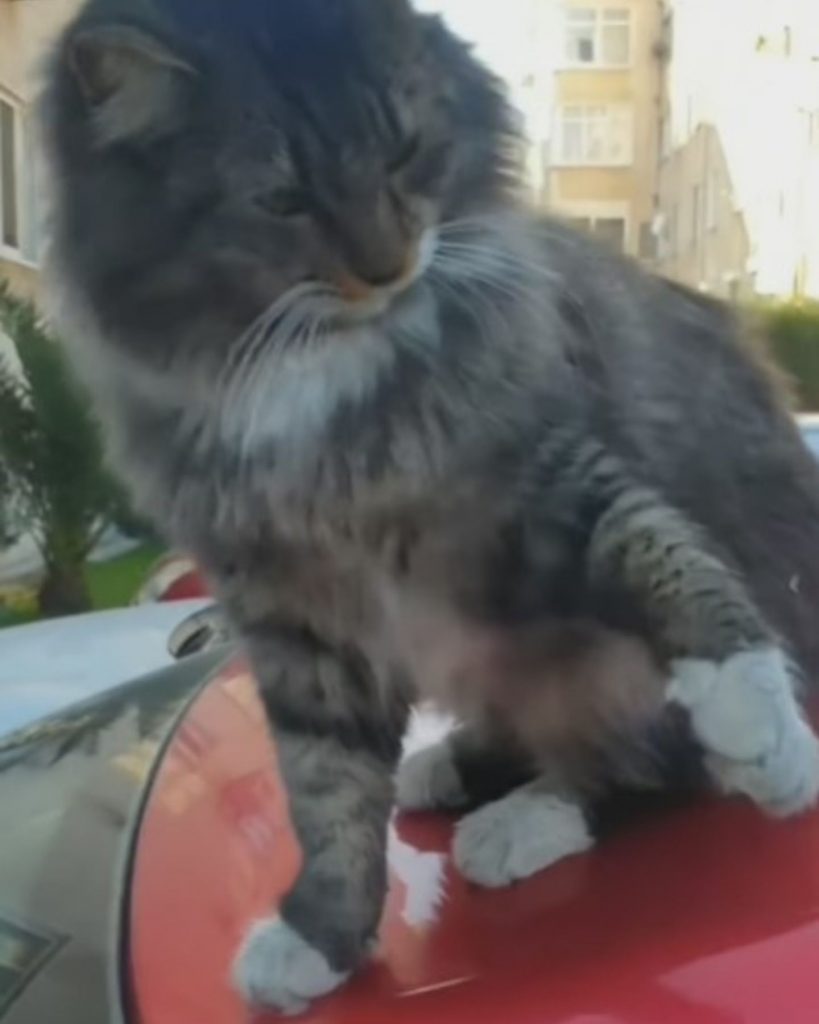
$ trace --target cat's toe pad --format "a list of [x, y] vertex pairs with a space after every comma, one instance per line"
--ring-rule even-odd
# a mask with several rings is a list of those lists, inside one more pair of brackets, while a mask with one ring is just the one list
[[566, 857], [590, 849], [593, 841], [581, 808], [558, 797], [533, 791], [518, 791], [465, 817], [458, 826], [454, 846], [454, 860], [461, 874], [472, 882], [487, 888], [498, 888], [529, 877]]
[[234, 984], [247, 1003], [254, 1007], [276, 1010], [285, 1015], [293, 1015], [304, 1012], [314, 1000], [332, 992], [347, 980], [348, 975], [334, 971], [323, 955], [299, 936], [297, 932], [278, 917], [258, 922], [250, 931], [235, 962], [233, 972]]
[[746, 795], [773, 814], [783, 816], [800, 812], [813, 805], [819, 795], [819, 742], [804, 718], [794, 694], [787, 660], [783, 652], [774, 647], [739, 653], [720, 664], [697, 660], [685, 660], [677, 662], [668, 697], [689, 711], [694, 732], [706, 751], [708, 767], [720, 788], [726, 792]]
[[464, 804], [466, 796], [460, 777], [454, 763], [450, 745], [444, 741], [418, 751], [407, 758], [399, 767], [396, 779], [396, 800], [399, 808], [411, 811], [418, 810], [455, 808]]

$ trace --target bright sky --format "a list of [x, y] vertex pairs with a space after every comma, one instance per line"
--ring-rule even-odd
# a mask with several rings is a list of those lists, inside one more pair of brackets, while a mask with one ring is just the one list
[[[420, 10], [441, 13], [456, 32], [476, 45], [477, 52], [493, 69], [510, 83], [514, 102], [523, 107], [532, 133], [542, 137], [547, 131], [551, 105], [552, 73], [557, 62], [560, 8], [560, 0], [471, 0], [413, 0]], [[532, 75], [538, 82], [532, 90]]]
[[458, 33], [476, 43], [482, 56], [503, 73], [515, 65], [522, 49], [528, 49], [525, 30], [525, 18], [521, 16], [529, 0], [512, 0], [501, 5], [495, 0], [416, 0], [416, 6], [423, 10], [440, 12]]

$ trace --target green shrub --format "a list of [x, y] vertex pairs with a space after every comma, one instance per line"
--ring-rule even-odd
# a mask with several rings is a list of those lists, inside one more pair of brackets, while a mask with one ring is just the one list
[[758, 311], [761, 317], [763, 329], [768, 341], [769, 349], [775, 361], [792, 381], [796, 397], [801, 411], [819, 411], [819, 302], [793, 302], [763, 305]]
[[15, 296], [6, 283], [0, 281], [0, 326], [14, 344], [22, 372], [16, 372], [7, 360], [0, 359], [0, 493], [3, 533], [13, 533], [22, 523], [38, 546], [46, 568], [39, 595], [42, 613], [60, 615], [87, 610], [92, 605], [84, 573], [85, 562], [121, 504], [120, 493], [104, 467], [99, 426], [91, 413], [86, 396], [77, 389], [61, 349], [32, 303]]

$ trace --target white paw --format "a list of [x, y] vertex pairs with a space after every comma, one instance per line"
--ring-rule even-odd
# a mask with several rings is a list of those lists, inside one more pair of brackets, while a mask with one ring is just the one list
[[344, 983], [350, 975], [334, 971], [321, 953], [312, 947], [279, 917], [259, 922], [249, 932], [235, 961], [233, 973], [234, 984], [247, 1003], [252, 1006], [277, 1010], [286, 1015], [293, 1015], [305, 1011], [313, 1000], [328, 994]]
[[677, 662], [667, 697], [689, 710], [695, 734], [706, 750], [708, 766], [718, 785], [726, 792], [746, 795], [775, 815], [783, 816], [800, 812], [813, 805], [819, 795], [819, 742], [804, 718], [796, 698], [786, 656], [778, 648], [764, 648], [735, 655], [721, 664], [691, 659]]
[[417, 810], [454, 808], [462, 805], [467, 798], [454, 763], [449, 743], [445, 740], [410, 755], [399, 767], [396, 779], [396, 799], [398, 807], [405, 810]]
[[488, 888], [499, 888], [528, 877], [571, 855], [586, 851], [594, 844], [581, 808], [555, 796], [526, 789], [518, 791], [465, 817], [458, 826], [454, 846], [454, 860], [462, 875], [471, 881]]

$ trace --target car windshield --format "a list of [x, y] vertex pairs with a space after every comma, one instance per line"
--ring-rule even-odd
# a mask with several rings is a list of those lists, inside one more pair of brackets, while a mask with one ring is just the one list
[[4, 830], [0, 851], [0, 1016], [12, 1022], [53, 1019], [53, 1015], [34, 1014], [27, 1004], [51, 1005], [67, 975], [78, 1002], [75, 1017], [63, 999], [61, 1024], [113, 1020], [107, 976], [118, 953], [109, 928], [118, 915], [133, 823], [166, 735], [193, 689], [208, 675], [221, 656], [210, 654], [194, 658], [147, 679], [0, 740], [0, 819], [14, 826]]
[[81, 701], [170, 664], [176, 655], [171, 652], [170, 643], [174, 630], [208, 606], [208, 601], [197, 600], [161, 604], [62, 619], [2, 630], [0, 641], [0, 735], [18, 730], [30, 723], [59, 712]]
[[803, 427], [803, 436], [808, 446], [815, 457], [819, 458], [819, 424]]

